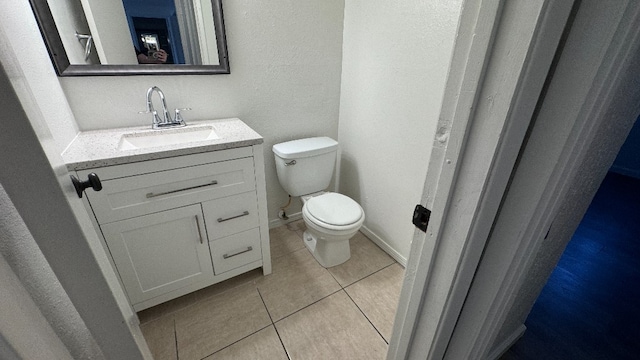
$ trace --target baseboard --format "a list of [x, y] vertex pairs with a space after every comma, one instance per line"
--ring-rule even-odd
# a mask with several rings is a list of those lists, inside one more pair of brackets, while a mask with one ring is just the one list
[[379, 247], [404, 267], [406, 268], [407, 259], [394, 249], [384, 240], [379, 236], [365, 226], [362, 226], [360, 231], [371, 240]]
[[610, 171], [626, 176], [632, 177], [635, 178], [640, 179], [640, 170], [636, 169], [622, 167], [613, 165], [610, 169]]
[[487, 360], [496, 360], [500, 358], [504, 353], [520, 339], [526, 330], [526, 326], [522, 323], [516, 330], [501, 343], [494, 347], [490, 354], [487, 356]]
[[288, 223], [302, 219], [302, 212], [298, 212], [293, 214], [288, 215], [288, 219], [285, 219], [287, 220], [276, 218], [278, 219], [273, 219], [269, 221], [269, 227], [270, 229], [278, 227], [284, 225]]

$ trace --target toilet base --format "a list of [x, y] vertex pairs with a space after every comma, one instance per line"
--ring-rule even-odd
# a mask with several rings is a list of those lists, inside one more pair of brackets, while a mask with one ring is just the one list
[[308, 230], [303, 233], [304, 244], [321, 266], [327, 268], [339, 265], [350, 259], [350, 250], [349, 239], [334, 241], [327, 241], [323, 239], [319, 239]]

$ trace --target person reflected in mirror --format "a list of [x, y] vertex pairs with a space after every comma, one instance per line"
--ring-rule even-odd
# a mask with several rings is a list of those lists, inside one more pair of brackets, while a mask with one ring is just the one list
[[168, 55], [165, 50], [161, 49], [157, 51], [150, 51], [145, 54], [141, 52], [136, 48], [136, 54], [138, 63], [143, 64], [162, 64], [166, 63]]

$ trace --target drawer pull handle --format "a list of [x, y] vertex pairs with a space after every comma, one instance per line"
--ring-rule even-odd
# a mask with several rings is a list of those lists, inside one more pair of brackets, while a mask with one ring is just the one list
[[199, 238], [200, 242], [200, 244], [203, 244], [203, 239], [199, 220], [198, 215], [195, 215], [195, 217], [197, 228]]
[[195, 189], [214, 185], [218, 184], [217, 180], [215, 180], [211, 182], [206, 184], [193, 186], [180, 189], [174, 190], [158, 193], [148, 193], [146, 194], [146, 198], [151, 198], [159, 196], [166, 195], [183, 191]]
[[219, 223], [238, 218], [240, 217], [247, 216], [249, 215], [249, 211], [244, 211], [243, 213], [238, 215], [226, 218], [219, 218], [218, 217], [217, 222], [220, 222]]
[[226, 259], [239, 255], [253, 250], [252, 246], [248, 246], [247, 249], [240, 251], [236, 253], [230, 255], [228, 254], [223, 254], [223, 259]]

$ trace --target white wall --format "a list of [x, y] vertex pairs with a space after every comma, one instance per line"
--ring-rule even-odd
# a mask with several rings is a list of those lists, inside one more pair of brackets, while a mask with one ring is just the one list
[[[342, 50], [343, 0], [317, 1], [313, 0], [260, 2], [246, 0], [242, 1], [224, 1], [223, 6], [231, 71], [230, 75], [194, 76], [79, 77], [61, 79], [64, 88], [80, 128], [84, 130], [125, 126], [151, 125], [150, 115], [139, 115], [138, 111], [144, 110], [146, 89], [156, 84], [166, 94], [169, 107], [190, 107], [194, 110], [183, 113], [186, 121], [230, 117], [239, 117], [265, 138], [265, 160], [269, 218], [276, 219], [279, 207], [286, 202], [287, 196], [277, 180], [271, 146], [276, 143], [301, 137], [322, 135], [337, 138]], [[297, 201], [291, 209], [291, 213], [300, 212], [300, 205]]]
[[50, 126], [46, 129], [41, 127], [36, 129], [40, 134], [47, 133], [43, 138], [51, 138], [51, 144], [46, 144], [58, 147], [60, 154], [76, 135], [78, 131], [74, 118], [64, 93], [57, 78], [30, 6], [28, 2], [0, 1], [0, 12], [2, 19], [0, 26], [0, 60], [10, 77], [14, 74], [22, 74], [18, 82], [24, 85], [23, 91], [33, 94], [32, 98], [37, 100], [35, 105], [24, 108], [28, 112], [43, 112]]
[[408, 256], [413, 232], [411, 221], [414, 206], [419, 202], [424, 184], [431, 146], [435, 133], [460, 12], [461, 0], [452, 1], [448, 0], [391, 2], [380, 0], [347, 0], [345, 4], [342, 77], [339, 129], [339, 141], [342, 147], [340, 191], [360, 202], [366, 214], [364, 230], [388, 251], [393, 253], [402, 260]]

